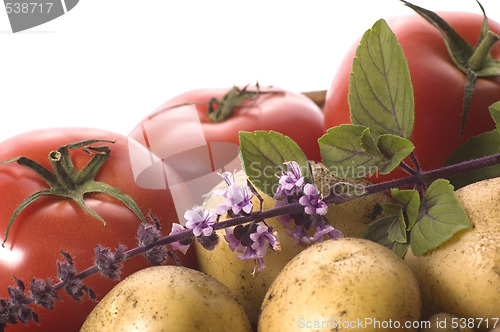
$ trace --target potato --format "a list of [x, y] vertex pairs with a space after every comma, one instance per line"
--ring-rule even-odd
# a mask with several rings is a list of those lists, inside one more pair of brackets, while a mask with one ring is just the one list
[[243, 309], [229, 289], [219, 282], [207, 275], [198, 271], [182, 267], [172, 266], [159, 266], [141, 270], [131, 275], [116, 285], [97, 305], [89, 315], [81, 328], [81, 332], [95, 332], [108, 331], [113, 332], [146, 331], [150, 332], [159, 331], [177, 331], [181, 332], [200, 331], [252, 331], [250, 323]]
[[462, 325], [459, 317], [452, 315], [448, 313], [439, 313], [430, 317], [428, 321], [426, 321], [420, 330], [422, 332], [474, 332], [474, 328], [467, 327], [467, 324]]
[[[266, 266], [265, 271], [256, 271], [255, 276], [251, 274], [254, 268], [254, 261], [244, 261], [237, 258], [235, 253], [231, 251], [223, 238], [225, 231], [218, 231], [221, 240], [214, 250], [208, 251], [196, 243], [196, 249], [198, 261], [198, 269], [214, 277], [226, 285], [234, 293], [245, 308], [251, 322], [255, 324], [258, 318], [259, 310], [267, 290], [272, 282], [287, 262], [305, 248], [296, 245], [293, 238], [286, 235], [287, 230], [281, 224], [277, 218], [266, 219], [266, 223], [278, 232], [278, 239], [281, 245], [281, 250], [276, 252], [268, 251], [264, 259]], [[393, 201], [388, 195], [381, 193], [361, 198], [336, 206], [330, 205], [326, 216], [332, 226], [341, 230], [345, 236], [362, 237], [366, 232], [369, 224], [372, 220], [371, 216], [377, 203], [388, 203]], [[326, 194], [329, 186], [341, 180], [331, 175], [322, 164], [313, 162], [311, 165], [316, 184]], [[221, 197], [208, 194], [204, 204], [205, 208], [215, 208], [225, 200]], [[263, 210], [273, 209], [277, 200], [259, 191], [260, 196], [264, 199]], [[239, 171], [235, 175], [236, 182], [241, 185], [247, 181], [247, 177], [243, 171]], [[372, 183], [365, 179], [350, 181], [358, 186], [365, 186]], [[259, 200], [253, 197], [254, 210], [259, 208]], [[214, 190], [226, 188], [226, 183], [222, 182]]]
[[414, 272], [419, 282], [422, 294], [423, 310], [424, 318], [439, 312], [448, 312], [463, 318], [489, 319], [491, 325], [492, 319], [499, 317], [500, 311], [500, 177], [475, 183], [460, 189], [456, 192], [458, 199], [475, 227], [461, 231], [453, 236], [449, 241], [423, 256], [416, 257], [409, 251], [405, 257], [406, 262]]
[[365, 239], [353, 238], [341, 238], [318, 243], [301, 252], [287, 264], [270, 287], [263, 302], [258, 327], [259, 332], [302, 331], [306, 330], [323, 331], [335, 331], [337, 327], [343, 331], [363, 331], [396, 330], [417, 331], [413, 324], [420, 319], [420, 295], [416, 279], [404, 261], [388, 248]]

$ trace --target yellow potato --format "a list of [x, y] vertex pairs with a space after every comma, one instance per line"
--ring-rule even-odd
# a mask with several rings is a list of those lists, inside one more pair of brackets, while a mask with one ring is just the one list
[[[499, 319], [500, 309], [500, 177], [475, 183], [460, 189], [456, 192], [458, 199], [475, 227], [461, 231], [453, 236], [449, 241], [423, 256], [416, 257], [409, 251], [404, 259], [415, 274], [419, 282], [422, 294], [423, 310], [424, 318], [439, 312], [448, 312], [463, 318], [480, 319], [489, 319], [490, 329], [494, 319]], [[481, 330], [488, 330], [483, 323]]]
[[[255, 324], [258, 320], [259, 310], [267, 290], [278, 274], [288, 261], [306, 247], [295, 245], [294, 239], [286, 234], [286, 230], [277, 218], [266, 219], [266, 223], [278, 232], [278, 239], [281, 245], [281, 250], [273, 252], [269, 250], [264, 259], [266, 266], [265, 271], [257, 271], [253, 276], [254, 262], [241, 260], [236, 257], [236, 253], [231, 251], [223, 237], [225, 230], [217, 231], [220, 238], [219, 244], [211, 251], [207, 251], [197, 243], [195, 243], [198, 261], [198, 269], [212, 276], [223, 283], [234, 293], [245, 308], [251, 322]], [[345, 236], [354, 237], [362, 237], [366, 233], [369, 223], [373, 221], [372, 214], [377, 204], [383, 204], [392, 202], [391, 198], [384, 193], [380, 193], [361, 198], [335, 206], [330, 205], [326, 216], [330, 224], [343, 232]], [[332, 176], [322, 164], [313, 162], [311, 165], [317, 187], [326, 195], [328, 187], [341, 179]], [[224, 203], [224, 198], [217, 196], [213, 196], [209, 193], [203, 207], [215, 209], [219, 203]], [[264, 199], [263, 210], [273, 209], [277, 200], [259, 191], [260, 196]], [[243, 170], [235, 173], [235, 180], [240, 185], [246, 183], [247, 178]], [[371, 184], [367, 179], [349, 180], [358, 187], [357, 191], [361, 191], [361, 187]], [[253, 197], [254, 210], [259, 208], [259, 200]], [[227, 183], [223, 182], [213, 190], [225, 189]]]
[[334, 331], [338, 328], [342, 331], [386, 331], [391, 330], [416, 331], [420, 314], [420, 296], [417, 282], [411, 271], [401, 258], [384, 246], [365, 239], [353, 238], [334, 239], [313, 245], [299, 254], [288, 263], [270, 287], [263, 302], [258, 327], [259, 332], [326, 331]]
[[181, 332], [214, 331], [253, 331], [244, 310], [227, 287], [209, 276], [198, 271], [182, 267], [172, 266], [159, 266], [149, 268], [136, 272], [120, 282], [100, 301], [87, 318], [80, 331], [85, 332], [120, 332], [144, 331], [153, 332], [158, 331]]

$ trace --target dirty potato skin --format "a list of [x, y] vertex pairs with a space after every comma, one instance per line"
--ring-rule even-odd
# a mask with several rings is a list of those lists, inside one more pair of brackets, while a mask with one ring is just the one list
[[89, 315], [81, 328], [80, 332], [122, 332], [143, 331], [154, 332], [158, 331], [181, 332], [214, 331], [252, 331], [251, 326], [242, 306], [238, 303], [234, 296], [224, 285], [207, 275], [195, 270], [176, 266], [157, 266], [138, 271], [117, 284], [98, 304]]
[[[268, 291], [262, 306], [258, 327], [259, 332], [283, 332], [311, 330], [318, 331], [335, 331], [337, 327], [342, 327], [340, 331], [368, 331], [391, 330], [414, 331], [418, 329], [405, 328], [405, 323], [420, 320], [420, 296], [417, 283], [411, 271], [395, 253], [383, 246], [365, 239], [351, 238], [343, 238], [334, 240], [328, 240], [314, 245], [303, 251], [289, 262], [275, 280]], [[384, 323], [392, 321], [392, 326], [361, 325], [356, 322], [368, 322]], [[349, 326], [336, 325], [342, 322], [355, 322]], [[400, 329], [395, 325], [401, 323]]]
[[[404, 258], [406, 262], [414, 272], [419, 282], [422, 294], [423, 310], [424, 318], [439, 312], [448, 312], [464, 318], [489, 319], [490, 324], [493, 319], [497, 319], [500, 312], [500, 178], [494, 178], [469, 185], [456, 191], [457, 197], [473, 224], [473, 228], [463, 230], [456, 234], [446, 243], [431, 251], [425, 255], [417, 257], [409, 251]], [[489, 330], [483, 325], [477, 331]]]
[[[236, 257], [236, 253], [232, 252], [223, 238], [224, 230], [216, 231], [220, 238], [219, 244], [211, 251], [207, 251], [200, 244], [195, 243], [198, 262], [198, 269], [212, 276], [226, 285], [234, 293], [245, 308], [251, 322], [256, 325], [258, 318], [259, 310], [267, 290], [285, 264], [306, 247], [295, 245], [294, 239], [286, 235], [287, 231], [277, 218], [266, 219], [266, 223], [278, 233], [278, 240], [281, 245], [281, 250], [273, 252], [269, 250], [264, 259], [266, 266], [265, 271], [257, 271], [253, 276], [254, 262], [241, 260]], [[336, 206], [330, 205], [326, 216], [332, 226], [342, 231], [345, 236], [352, 237], [363, 237], [367, 231], [369, 223], [381, 215], [372, 216], [377, 204], [392, 203], [391, 198], [383, 192], [356, 199]], [[328, 187], [341, 180], [329, 172], [322, 163], [310, 162], [316, 186], [321, 189], [324, 195], [328, 195]], [[205, 209], [211, 208], [215, 209], [217, 205], [223, 203], [224, 199], [219, 196], [208, 194], [204, 205]], [[274, 208], [276, 201], [262, 192], [258, 191], [263, 199], [263, 211]], [[235, 173], [235, 181], [240, 185], [248, 180], [243, 170]], [[356, 185], [359, 192], [363, 186], [371, 184], [367, 179], [348, 180]], [[255, 196], [252, 201], [255, 209], [259, 209], [259, 200]], [[227, 185], [223, 182], [214, 189], [225, 189]]]

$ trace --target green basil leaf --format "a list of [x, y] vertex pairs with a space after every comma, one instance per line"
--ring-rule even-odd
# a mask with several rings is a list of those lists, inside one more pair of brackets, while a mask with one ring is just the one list
[[[450, 165], [495, 154], [500, 153], [500, 132], [497, 130], [493, 130], [471, 138], [462, 145], [446, 160], [446, 164]], [[458, 189], [472, 183], [491, 178], [500, 176], [500, 164], [479, 169], [450, 176], [448, 178], [454, 187]]]
[[388, 216], [380, 219], [369, 225], [367, 233], [365, 236], [365, 238], [385, 246], [392, 250], [401, 257], [405, 255], [409, 246], [409, 243], [400, 243], [389, 239], [389, 228], [396, 222], [398, 218], [394, 216]]
[[444, 243], [460, 230], [471, 227], [471, 223], [455, 195], [454, 187], [446, 179], [438, 179], [431, 183], [427, 189], [419, 211], [418, 219], [411, 231], [411, 246], [412, 252], [416, 255], [422, 255]]
[[402, 160], [408, 156], [413, 150], [414, 146], [408, 139], [393, 135], [388, 134], [380, 135], [375, 131], [371, 129], [360, 125], [344, 124], [330, 129], [318, 140], [324, 165], [335, 175], [343, 179], [350, 178], [358, 178], [373, 174], [378, 171], [382, 174], [388, 174], [400, 164]]
[[420, 196], [417, 190], [404, 190], [393, 188], [391, 191], [391, 197], [401, 204], [402, 208], [404, 212], [407, 230], [411, 230], [417, 221], [420, 205]]
[[403, 207], [399, 204], [383, 204], [382, 207], [385, 214], [394, 218], [392, 222], [387, 229], [387, 239], [391, 242], [407, 243], [407, 237], [405, 217], [404, 218]]
[[356, 52], [356, 56], [353, 60], [353, 68], [350, 76], [348, 101], [350, 106], [352, 123], [368, 127], [381, 134], [391, 134], [406, 138], [410, 138], [414, 123], [414, 104], [413, 89], [407, 62], [402, 49], [396, 37], [384, 20], [379, 20], [364, 34]]
[[393, 224], [397, 217], [393, 216], [387, 216], [379, 219], [369, 225], [367, 233], [364, 237], [372, 241], [383, 245], [389, 247], [392, 245], [393, 241], [389, 240], [388, 235], [388, 231], [389, 227]]
[[240, 148], [240, 159], [242, 162], [242, 167], [248, 177], [254, 186], [270, 196], [273, 196], [279, 184], [279, 176], [286, 170], [285, 161], [294, 161], [299, 164], [306, 183], [312, 183], [312, 177], [307, 158], [298, 145], [289, 137], [274, 131], [265, 131], [245, 132], [241, 131], [239, 134]]
[[[497, 129], [483, 133], [468, 140], [458, 148], [452, 155], [447, 158], [446, 163], [447, 166], [470, 160], [492, 155], [500, 153], [500, 102], [496, 102], [489, 107], [490, 114], [495, 122]], [[500, 164], [455, 175], [448, 177], [453, 186], [458, 189], [472, 183], [500, 176]]]
[[384, 157], [383, 163], [380, 167], [380, 174], [389, 174], [393, 170], [414, 150], [414, 146], [411, 141], [405, 138], [393, 135], [388, 134], [384, 134], [379, 136], [377, 140], [377, 147], [380, 152]]
[[326, 134], [321, 137], [318, 141], [323, 163], [334, 175], [343, 179], [364, 177], [368, 174], [373, 175], [378, 169], [379, 160], [366, 151], [363, 145], [363, 140], [366, 127], [358, 125], [346, 124], [328, 129]]
[[407, 243], [407, 239], [406, 224], [404, 219], [403, 210], [401, 206], [400, 205], [396, 215], [395, 216], [396, 218], [390, 226], [389, 225], [388, 232], [388, 239], [392, 241], [393, 242], [403, 243]]
[[489, 110], [490, 114], [492, 117], [496, 125], [497, 130], [500, 130], [500, 101], [490, 105]]

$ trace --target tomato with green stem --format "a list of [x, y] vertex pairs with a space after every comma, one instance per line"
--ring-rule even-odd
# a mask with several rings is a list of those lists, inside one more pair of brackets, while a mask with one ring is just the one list
[[[301, 148], [310, 160], [319, 160], [320, 156], [317, 141], [324, 133], [322, 111], [314, 102], [302, 94], [273, 87], [264, 87], [257, 84], [243, 87], [221, 88], [208, 88], [189, 91], [172, 98], [164, 103], [155, 111], [143, 119], [137, 127], [131, 132], [130, 136], [140, 142], [145, 140], [144, 135], [153, 137], [161, 142], [154, 142], [159, 144], [173, 140], [178, 144], [183, 144], [182, 139], [176, 135], [183, 134], [187, 137], [191, 134], [196, 134], [200, 125], [207, 142], [226, 142], [238, 144], [238, 131], [274, 130], [292, 138]], [[188, 112], [174, 112], [178, 107], [184, 105], [192, 105], [196, 106], [197, 118], [190, 118]], [[162, 124], [155, 127], [150, 126], [153, 121]], [[176, 128], [172, 125], [174, 120]]]
[[[446, 21], [469, 46], [465, 45], [456, 34], [451, 35], [459, 41], [445, 43], [441, 31], [446, 30], [441, 22], [431, 24], [417, 14], [388, 20], [389, 25], [398, 39], [407, 59], [413, 87], [415, 103], [415, 121], [411, 139], [415, 146], [414, 155], [419, 165], [415, 165], [415, 159], [407, 164], [427, 170], [435, 169], [444, 166], [446, 158], [469, 138], [496, 127], [488, 111], [489, 106], [500, 99], [500, 76], [498, 61], [500, 57], [500, 45], [495, 43], [496, 39], [495, 35], [500, 33], [500, 24], [488, 19], [489, 29], [492, 33], [486, 34], [483, 24], [483, 16], [473, 13], [451, 12], [443, 12], [438, 15]], [[348, 100], [349, 80], [353, 60], [358, 42], [348, 52], [338, 70], [327, 93], [325, 105], [325, 129], [351, 122]], [[460, 50], [462, 46], [466, 51], [462, 54], [469, 55], [457, 61], [466, 63], [458, 66], [450, 55], [448, 48]], [[376, 182], [408, 175], [399, 169], [387, 176], [375, 176], [370, 179]], [[480, 74], [475, 80], [470, 79], [470, 75], [463, 72], [473, 69]], [[471, 100], [464, 102], [464, 91], [473, 89]], [[426, 18], [436, 19], [426, 10], [423, 14]], [[481, 40], [485, 41], [482, 46], [474, 47]]]
[[[193, 206], [202, 204], [202, 196], [209, 192], [221, 180], [217, 173], [242, 169], [238, 156], [239, 139], [238, 135], [240, 131], [273, 130], [290, 137], [300, 146], [310, 160], [320, 160], [320, 155], [317, 140], [324, 134], [322, 110], [305, 95], [273, 87], [264, 87], [257, 84], [242, 87], [222, 88], [208, 88], [189, 91], [170, 99], [141, 121], [128, 136], [140, 145], [146, 147], [161, 159], [161, 163], [153, 162], [148, 166], [138, 167], [137, 174], [143, 180], [140, 184], [146, 187], [154, 187], [160, 184], [170, 187], [178, 210], [183, 212]], [[189, 197], [184, 194], [176, 194], [178, 188], [190, 193]]]
[[[136, 185], [132, 170], [127, 137], [100, 129], [76, 128], [56, 128], [39, 130], [18, 135], [0, 143], [0, 160], [8, 162], [0, 164], [0, 202], [0, 235], [5, 242], [0, 249], [0, 298], [9, 298], [7, 290], [9, 286], [16, 286], [14, 277], [24, 282], [28, 291], [32, 279], [51, 279], [55, 285], [58, 281], [56, 261], [64, 261], [61, 250], [72, 256], [78, 271], [94, 265], [94, 251], [98, 245], [108, 247], [114, 252], [121, 243], [130, 249], [137, 246], [137, 233], [140, 223], [146, 221], [149, 211], [158, 219], [163, 233], [168, 234], [171, 230], [171, 224], [178, 221], [170, 192], [166, 190], [143, 189]], [[32, 321], [25, 324], [8, 325], [5, 331], [77, 331], [96, 302], [85, 296], [78, 302], [64, 292], [59, 291], [60, 300], [55, 301], [53, 311], [32, 305], [39, 318], [39, 326]], [[99, 275], [94, 275], [84, 280], [84, 284], [95, 293], [97, 300], [101, 298], [118, 282]], [[123, 263], [121, 278], [151, 265], [145, 257], [135, 257]], [[194, 252], [189, 252], [185, 255], [175, 252], [176, 257], [184, 266], [195, 267]], [[175, 263], [174, 257], [168, 257], [167, 264]], [[21, 203], [24, 208], [16, 210]]]

